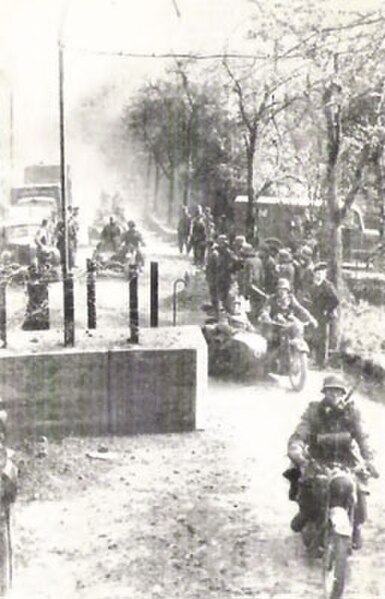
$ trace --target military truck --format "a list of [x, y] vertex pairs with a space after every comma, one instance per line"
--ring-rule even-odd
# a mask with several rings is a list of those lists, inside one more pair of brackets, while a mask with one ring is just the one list
[[[326, 229], [321, 226], [323, 209], [325, 209], [321, 201], [311, 203], [304, 197], [268, 196], [260, 196], [255, 202], [253, 207], [257, 224], [257, 232], [260, 243], [265, 242], [277, 247], [288, 246], [294, 248], [306, 240], [306, 235], [315, 237], [318, 243], [321, 260], [326, 258], [328, 242]], [[346, 266], [354, 266], [360, 264], [366, 264], [369, 256], [378, 245], [380, 240], [380, 230], [366, 227], [364, 216], [359, 206], [351, 208], [342, 226], [343, 259]], [[248, 216], [248, 196], [237, 196], [233, 204], [234, 224], [235, 234], [245, 234]]]
[[[61, 207], [60, 166], [56, 165], [37, 164], [28, 166], [24, 170], [24, 184], [16, 187], [11, 188], [10, 199], [1, 229], [0, 243], [2, 256], [7, 261], [23, 266], [30, 266], [36, 257], [36, 250], [35, 237], [43, 219], [47, 219], [52, 243], [55, 227], [60, 217]], [[69, 204], [71, 203], [71, 191], [70, 172], [68, 166], [67, 175], [67, 181]], [[53, 261], [56, 262], [56, 252], [53, 250]]]

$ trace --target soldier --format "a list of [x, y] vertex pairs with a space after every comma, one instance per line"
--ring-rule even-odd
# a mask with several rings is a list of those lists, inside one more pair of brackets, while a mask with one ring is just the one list
[[127, 224], [128, 226], [128, 230], [124, 232], [121, 237], [121, 241], [123, 245], [127, 247], [132, 246], [137, 250], [139, 250], [141, 246], [145, 245], [142, 235], [136, 227], [134, 220], [129, 220]]
[[204, 208], [204, 215], [206, 234], [206, 243], [212, 242], [214, 241], [215, 233], [215, 224], [213, 216], [211, 210], [212, 209], [208, 206]]
[[204, 265], [207, 237], [205, 220], [201, 206], [198, 206], [197, 210], [197, 214], [192, 222], [189, 241], [189, 245], [193, 250], [193, 261], [196, 266], [202, 266]]
[[[373, 464], [373, 454], [368, 442], [368, 435], [363, 426], [360, 412], [351, 400], [347, 401], [347, 390], [344, 381], [336, 375], [329, 375], [324, 378], [322, 389], [323, 398], [319, 401], [310, 402], [293, 434], [289, 437], [288, 446], [288, 455], [294, 464], [298, 472], [302, 474], [297, 493], [292, 495], [293, 499], [297, 498], [299, 506], [299, 512], [291, 522], [291, 527], [294, 532], [300, 532], [308, 521], [317, 517], [317, 497], [313, 494], [312, 479], [308, 467], [310, 458], [320, 463], [341, 462], [349, 468], [355, 466], [357, 462], [354, 452], [355, 443], [370, 475], [378, 479], [378, 473]], [[353, 548], [359, 549], [362, 545], [361, 525], [366, 519], [366, 502], [365, 495], [358, 486], [357, 508], [354, 513], [353, 534]], [[329, 446], [321, 444], [321, 436], [336, 434], [348, 433], [347, 443], [337, 445], [337, 438]], [[292, 473], [291, 478], [293, 482], [295, 478]], [[287, 472], [283, 474], [288, 477]]]
[[236, 235], [234, 239], [232, 246], [233, 251], [235, 255], [236, 256], [241, 259], [242, 257], [242, 253], [244, 246], [246, 243], [246, 237], [243, 235]]
[[39, 268], [44, 267], [47, 262], [49, 254], [49, 238], [48, 221], [47, 219], [43, 219], [39, 228], [35, 235], [36, 255]]
[[267, 368], [274, 365], [280, 350], [280, 329], [279, 325], [285, 326], [291, 339], [303, 337], [303, 322], [310, 322], [315, 329], [318, 323], [308, 310], [301, 305], [293, 294], [288, 280], [284, 278], [280, 278], [277, 283], [276, 292], [268, 297], [258, 321], [263, 325], [263, 335], [268, 339], [268, 345]]
[[217, 279], [218, 275], [218, 257], [219, 259], [218, 245], [213, 242], [208, 246], [208, 250], [206, 258], [206, 266], [205, 270], [206, 278], [209, 290], [210, 299], [215, 319], [218, 319], [219, 311], [218, 287], [218, 283]]
[[320, 263], [314, 267], [314, 274], [313, 283], [310, 293], [310, 310], [319, 323], [318, 328], [314, 335], [313, 343], [315, 347], [315, 357], [316, 365], [321, 368], [324, 366], [329, 347], [329, 333], [335, 317], [335, 312], [339, 304], [339, 298], [336, 290], [334, 286], [327, 278], [327, 268], [325, 263]]
[[272, 256], [273, 249], [264, 244], [259, 247], [259, 256], [262, 262], [264, 270], [264, 290], [268, 296], [274, 292], [276, 288], [276, 284], [278, 279], [277, 267], [276, 259]]
[[307, 245], [300, 248], [297, 264], [295, 282], [295, 289], [296, 295], [300, 302], [309, 305], [311, 300], [310, 297], [314, 279], [314, 273], [313, 250]]
[[250, 321], [254, 324], [258, 318], [260, 312], [265, 301], [266, 295], [263, 290], [265, 282], [264, 277], [264, 270], [262, 262], [256, 251], [251, 244], [246, 243], [243, 247], [242, 253], [244, 260], [243, 268], [241, 272], [240, 283], [240, 292], [250, 303]]
[[291, 290], [294, 290], [295, 269], [291, 252], [287, 249], [283, 248], [278, 251], [278, 259], [277, 268], [278, 278], [284, 278], [289, 281]]
[[101, 240], [103, 245], [105, 249], [111, 249], [114, 253], [118, 251], [120, 243], [121, 231], [115, 220], [114, 216], [110, 216], [108, 224], [105, 225], [101, 233]]
[[217, 239], [218, 249], [217, 272], [217, 284], [218, 296], [221, 308], [228, 312], [230, 311], [229, 293], [232, 282], [232, 274], [234, 271], [235, 257], [229, 246], [227, 235], [219, 235]]
[[179, 252], [182, 253], [185, 248], [186, 253], [189, 253], [188, 241], [190, 232], [191, 224], [191, 216], [187, 207], [183, 205], [181, 212], [178, 222], [177, 229], [178, 242]]

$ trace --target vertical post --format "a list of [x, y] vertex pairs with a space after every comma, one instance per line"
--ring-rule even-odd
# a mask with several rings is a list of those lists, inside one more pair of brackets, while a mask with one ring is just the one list
[[72, 273], [68, 273], [66, 277], [63, 282], [64, 292], [64, 321], [65, 325], [64, 330], [65, 337], [64, 340], [64, 344], [66, 347], [70, 346], [74, 347], [74, 340], [75, 336], [74, 327], [74, 285]]
[[151, 262], [150, 267], [150, 327], [158, 327], [159, 307], [158, 279], [158, 262]]
[[6, 301], [6, 282], [2, 281], [0, 284], [0, 340], [2, 343], [2, 348], [7, 348], [7, 329], [6, 324], [7, 324]]
[[64, 102], [64, 70], [63, 47], [59, 38], [58, 47], [59, 75], [59, 123], [60, 145], [60, 171], [61, 193], [61, 207], [63, 227], [63, 242], [64, 250], [62, 254], [63, 292], [64, 314], [64, 342], [65, 346], [74, 346], [74, 308], [73, 285], [73, 279], [69, 272], [68, 232], [66, 192], [66, 170], [65, 147], [65, 125]]
[[90, 259], [87, 259], [87, 329], [96, 329], [96, 288], [95, 284], [96, 272], [96, 266], [94, 261]]
[[131, 332], [130, 341], [133, 343], [139, 343], [139, 321], [138, 298], [138, 271], [136, 265], [129, 265], [129, 305], [130, 327], [130, 334]]

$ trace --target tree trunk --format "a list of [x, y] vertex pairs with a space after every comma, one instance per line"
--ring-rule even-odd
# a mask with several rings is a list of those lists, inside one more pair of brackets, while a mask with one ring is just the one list
[[148, 154], [147, 162], [146, 177], [146, 191], [145, 200], [146, 209], [149, 209], [150, 205], [150, 194], [151, 180], [151, 176], [153, 168], [153, 162], [151, 154]]
[[[327, 219], [328, 233], [327, 237], [329, 242], [328, 257], [328, 277], [335, 287], [340, 296], [342, 289], [342, 244], [341, 223], [339, 218], [340, 204], [337, 193], [336, 172], [337, 167], [335, 160], [330, 160], [327, 171], [327, 197], [328, 215]], [[340, 313], [337, 309], [336, 317], [331, 323], [329, 344], [331, 348], [337, 349], [340, 333]]]
[[160, 169], [158, 165], [155, 166], [154, 185], [153, 206], [153, 208], [156, 215], [158, 211], [158, 199], [159, 193], [160, 173]]
[[249, 145], [247, 149], [247, 187], [248, 205], [247, 218], [246, 235], [248, 243], [253, 243], [254, 241], [255, 226], [254, 203], [254, 166], [255, 144], [255, 139], [253, 138], [249, 140]]
[[175, 195], [175, 169], [174, 165], [171, 165], [170, 171], [169, 182], [168, 201], [167, 220], [167, 224], [171, 225], [172, 223], [174, 205]]

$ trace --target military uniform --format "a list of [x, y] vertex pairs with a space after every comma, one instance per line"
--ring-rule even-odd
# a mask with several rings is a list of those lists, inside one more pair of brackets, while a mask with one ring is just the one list
[[193, 251], [193, 260], [195, 265], [199, 266], [203, 266], [205, 257], [206, 243], [207, 239], [206, 228], [204, 219], [203, 214], [195, 218], [192, 223], [191, 229], [190, 240], [189, 242], [192, 247]]
[[339, 304], [339, 300], [337, 292], [333, 284], [326, 279], [319, 285], [313, 285], [310, 292], [311, 305], [310, 309], [313, 315], [317, 319], [319, 326], [314, 336], [315, 354], [316, 363], [320, 368], [324, 365], [327, 353], [328, 337], [328, 328], [331, 324], [333, 320], [335, 311]]
[[[297, 468], [298, 476], [292, 470], [291, 475], [292, 486], [289, 495], [290, 499], [299, 501], [300, 513], [292, 520], [292, 528], [298, 533], [305, 521], [317, 518], [320, 509], [317, 492], [316, 476], [309, 474], [305, 468], [299, 483], [300, 467], [304, 468], [310, 457], [320, 464], [330, 464], [337, 461], [350, 469], [357, 464], [357, 459], [363, 459], [368, 465], [368, 470], [372, 469], [373, 454], [368, 441], [368, 435], [363, 425], [360, 412], [354, 404], [349, 402], [343, 409], [332, 407], [324, 400], [309, 404], [293, 434], [289, 437], [288, 446], [288, 455]], [[358, 483], [357, 498], [357, 504], [354, 516], [354, 523], [356, 532], [367, 517], [366, 498]], [[326, 384], [332, 386], [337, 377], [331, 375], [325, 378]], [[336, 435], [344, 442], [336, 443]], [[288, 475], [290, 471], [286, 471], [285, 476], [290, 479]], [[319, 443], [320, 438], [327, 442]]]

